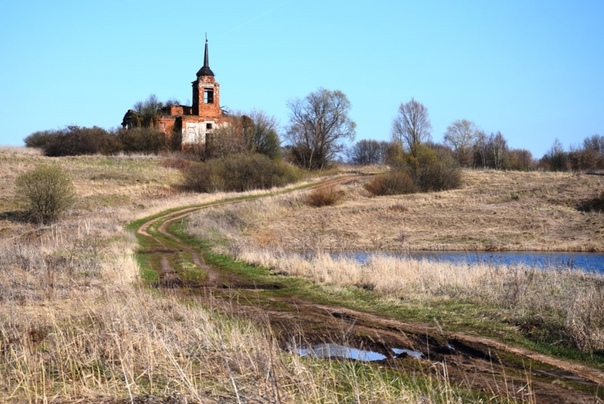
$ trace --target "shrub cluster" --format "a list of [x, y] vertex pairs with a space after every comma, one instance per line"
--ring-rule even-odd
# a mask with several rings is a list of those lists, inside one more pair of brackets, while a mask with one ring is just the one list
[[120, 130], [117, 134], [117, 138], [121, 144], [122, 148], [121, 151], [128, 153], [151, 153], [155, 154], [168, 149], [167, 138], [163, 132], [154, 128], [141, 127], [127, 130]]
[[75, 198], [75, 192], [71, 178], [59, 167], [54, 165], [41, 165], [34, 169], [19, 176], [16, 181], [16, 195], [25, 201], [29, 218], [36, 223], [49, 223], [54, 221], [66, 210], [71, 206]]
[[418, 146], [415, 150], [415, 154], [404, 153], [402, 148], [392, 147], [387, 154], [387, 160], [392, 170], [388, 173], [377, 176], [364, 187], [374, 195], [391, 195], [421, 192], [439, 191], [457, 188], [461, 185], [461, 170], [456, 162], [449, 153], [445, 152], [440, 153], [426, 146]]
[[560, 142], [556, 139], [550, 150], [539, 160], [539, 168], [552, 171], [570, 171], [604, 170], [604, 135], [595, 134], [584, 139], [582, 147], [573, 149], [569, 151], [565, 151]]
[[409, 174], [401, 170], [394, 170], [388, 173], [376, 176], [373, 180], [365, 185], [365, 188], [371, 193], [376, 196], [385, 195], [390, 195], [405, 194], [417, 192], [417, 188]]
[[320, 187], [313, 190], [307, 195], [306, 202], [309, 205], [315, 207], [331, 206], [336, 204], [340, 202], [344, 197], [344, 193], [332, 186], [326, 187]]
[[152, 153], [156, 154], [169, 148], [165, 134], [156, 128], [136, 128], [128, 130], [122, 129], [114, 131], [109, 131], [95, 126], [91, 128], [72, 126], [68, 126], [61, 130], [35, 132], [24, 139], [25, 146], [41, 148], [46, 156], [52, 157], [81, 155], [102, 154], [109, 155], [121, 152], [130, 153]]
[[193, 164], [185, 170], [185, 188], [192, 191], [201, 192], [235, 191], [240, 192], [256, 189], [269, 189], [276, 186], [281, 186], [298, 180], [300, 175], [298, 170], [280, 161], [274, 161], [264, 155], [256, 154], [233, 154], [220, 159], [214, 159], [201, 163]]

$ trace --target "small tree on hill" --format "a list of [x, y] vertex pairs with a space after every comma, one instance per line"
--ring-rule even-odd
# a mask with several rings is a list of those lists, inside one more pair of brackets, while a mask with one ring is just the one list
[[356, 123], [348, 116], [351, 106], [350, 102], [344, 93], [338, 90], [331, 91], [324, 88], [320, 88], [302, 99], [296, 99], [287, 103], [290, 110], [290, 122], [285, 135], [291, 146], [290, 157], [297, 165], [310, 170], [320, 170], [326, 167], [336, 156], [340, 152], [344, 150], [346, 140], [354, 140]]
[[280, 158], [281, 153], [280, 147], [281, 143], [277, 130], [278, 125], [276, 119], [262, 111], [254, 110], [250, 113], [250, 117], [253, 122], [253, 151], [257, 153], [265, 155], [272, 159]]
[[31, 220], [37, 223], [49, 223], [54, 221], [73, 204], [75, 197], [75, 192], [71, 178], [59, 166], [53, 165], [43, 165], [34, 169], [19, 176], [16, 181], [16, 195], [26, 201], [28, 214]]
[[424, 105], [412, 98], [410, 101], [404, 104], [400, 103], [398, 113], [393, 122], [392, 129], [392, 141], [406, 147], [412, 155], [416, 157], [418, 145], [431, 140], [431, 125], [427, 109]]
[[453, 122], [448, 126], [444, 136], [445, 143], [451, 147], [457, 160], [462, 167], [469, 167], [473, 165], [473, 148], [480, 135], [481, 131], [474, 122], [466, 119], [461, 119]]
[[374, 140], [369, 140], [363, 139], [354, 144], [349, 151], [349, 161], [354, 164], [360, 165], [379, 164], [383, 162], [385, 153], [388, 149], [389, 145], [387, 142], [381, 142]]

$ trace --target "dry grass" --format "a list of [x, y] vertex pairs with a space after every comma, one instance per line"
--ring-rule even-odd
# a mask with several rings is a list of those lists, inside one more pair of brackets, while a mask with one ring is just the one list
[[[335, 258], [326, 254], [320, 254], [309, 257], [301, 254], [249, 248], [239, 250], [239, 259], [272, 268], [292, 276], [304, 277], [314, 282], [342, 287], [356, 287], [372, 291], [392, 301], [412, 301], [424, 304], [454, 300], [473, 303], [483, 306], [499, 308], [502, 315], [500, 319], [521, 327], [558, 327], [557, 342], [591, 353], [604, 351], [604, 318], [601, 314], [601, 307], [604, 302], [604, 277], [575, 270], [550, 268], [545, 270], [518, 265], [495, 268], [487, 264], [477, 264], [470, 266], [466, 264], [438, 263], [421, 260], [376, 256], [361, 264], [353, 258]], [[542, 332], [545, 339], [552, 337], [548, 333], [555, 330], [534, 331]]]
[[306, 203], [310, 206], [315, 207], [332, 206], [337, 204], [344, 198], [344, 193], [333, 186], [329, 186], [327, 187], [321, 187], [313, 190], [309, 192], [306, 199]]
[[342, 402], [444, 402], [461, 400], [444, 378], [427, 380], [434, 386], [427, 394], [422, 378], [416, 383], [390, 383], [379, 369], [370, 367], [361, 371], [354, 363], [338, 363], [302, 358], [281, 351], [262, 322], [239, 319], [194, 301], [184, 302], [168, 295], [162, 296], [138, 285], [138, 266], [131, 256], [136, 241], [123, 227], [132, 220], [176, 206], [206, 202], [223, 198], [224, 194], [202, 195], [181, 193], [174, 186], [182, 180], [180, 172], [163, 164], [161, 159], [150, 157], [81, 157], [53, 159], [73, 176], [78, 202], [60, 223], [41, 228], [18, 219], [19, 206], [14, 201], [13, 186], [16, 176], [51, 159], [38, 155], [3, 149], [0, 153], [0, 351], [0, 390], [3, 402], [107, 402], [160, 399], [175, 402]]
[[[276, 269], [290, 275], [308, 278], [314, 282], [370, 289], [387, 298], [431, 302], [449, 300], [470, 301], [483, 306], [501, 308], [502, 320], [514, 324], [530, 334], [532, 328], [549, 327], [549, 333], [556, 333], [567, 344], [587, 352], [604, 351], [604, 321], [599, 308], [604, 302], [604, 279], [600, 276], [554, 269], [546, 271], [520, 266], [512, 266], [496, 270], [488, 265], [459, 265], [380, 257], [363, 264], [351, 259], [335, 259], [324, 252], [355, 250], [479, 250], [604, 251], [604, 216], [597, 212], [582, 212], [577, 208], [581, 201], [600, 194], [604, 181], [601, 177], [555, 173], [506, 173], [491, 171], [467, 171], [465, 175], [466, 185], [461, 190], [394, 197], [372, 198], [363, 190], [361, 183], [344, 186], [347, 201], [336, 207], [326, 207], [318, 211], [305, 205], [305, 191], [292, 195], [284, 195], [215, 210], [209, 215], [199, 214], [189, 223], [192, 233], [205, 237], [210, 235], [195, 232], [199, 228], [213, 228], [230, 241], [230, 249], [224, 251], [241, 259]], [[230, 226], [215, 218], [229, 218]]]
[[346, 201], [336, 207], [326, 207], [318, 211], [296, 201], [299, 196], [291, 196], [262, 201], [262, 205], [257, 208], [261, 214], [249, 229], [250, 239], [276, 240], [270, 247], [301, 251], [308, 249], [309, 245], [325, 250], [390, 251], [428, 250], [493, 251], [501, 250], [520, 251], [604, 251], [604, 215], [599, 212], [583, 212], [578, 209], [582, 203], [597, 197], [604, 189], [604, 177], [562, 173], [477, 171], [464, 171], [464, 185], [461, 189], [442, 192], [373, 198], [359, 183], [346, 186]]

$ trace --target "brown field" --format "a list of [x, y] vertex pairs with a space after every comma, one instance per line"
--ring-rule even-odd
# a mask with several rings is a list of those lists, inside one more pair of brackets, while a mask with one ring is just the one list
[[265, 201], [254, 210], [253, 220], [246, 232], [251, 242], [268, 247], [290, 250], [369, 251], [383, 250], [398, 251], [421, 250], [496, 251], [565, 251], [604, 252], [604, 217], [602, 213], [582, 212], [577, 208], [582, 203], [598, 196], [604, 191], [604, 176], [564, 173], [477, 171], [465, 170], [463, 176], [464, 184], [461, 189], [432, 193], [395, 196], [372, 197], [362, 186], [363, 181], [339, 187], [346, 197], [338, 205], [316, 208], [304, 203], [304, 196], [293, 198], [286, 196], [276, 199], [270, 204]]
[[[268, 328], [269, 319], [261, 314], [247, 320], [219, 310], [206, 299], [183, 301], [181, 296], [141, 286], [139, 265], [133, 257], [137, 241], [124, 227], [132, 221], [174, 207], [217, 201], [229, 194], [196, 195], [179, 191], [182, 174], [163, 158], [138, 156], [102, 157], [98, 156], [50, 159], [23, 148], [0, 149], [0, 402], [285, 402], [468, 402], [467, 383], [453, 383], [446, 370], [405, 373], [404, 379], [387, 379], [378, 367], [359, 368], [354, 364], [305, 359], [284, 352]], [[478, 172], [467, 171], [463, 189], [432, 194], [371, 198], [362, 187], [362, 180], [336, 186], [342, 197], [338, 205], [311, 209], [306, 203], [307, 190], [210, 210], [191, 219], [191, 229], [207, 237], [209, 229], [231, 239], [222, 249], [249, 261], [265, 262], [267, 266], [287, 265], [287, 252], [337, 250], [486, 249], [588, 251], [604, 251], [602, 213], [581, 213], [575, 206], [602, 193], [604, 177], [566, 174]], [[485, 280], [480, 268], [471, 276], [457, 268], [435, 268], [431, 273], [416, 264], [375, 263], [380, 278], [368, 279], [351, 263], [331, 262], [325, 256], [317, 263], [298, 258], [291, 263], [293, 274], [311, 278], [303, 269], [304, 265], [317, 275], [313, 282], [371, 289], [389, 299], [432, 305], [437, 301], [453, 299]], [[601, 325], [593, 314], [601, 305], [603, 291], [591, 288], [592, 278], [568, 278], [563, 273], [547, 282], [525, 282], [526, 272], [506, 272], [517, 288], [516, 292], [504, 288], [488, 296], [491, 304], [515, 305], [506, 315], [540, 309], [573, 312], [569, 325], [576, 327], [586, 350], [599, 350], [604, 341]], [[76, 205], [56, 224], [44, 227], [22, 221], [13, 186], [16, 177], [40, 163], [49, 161], [61, 165], [73, 178], [78, 199]], [[524, 398], [506, 392], [509, 387], [492, 393], [488, 402], [535, 402], [532, 392]], [[559, 383], [551, 387], [560, 402], [572, 402], [573, 392]], [[393, 283], [394, 270], [406, 278], [415, 273], [414, 283]], [[586, 374], [594, 384], [601, 376], [570, 366], [566, 370]], [[551, 302], [535, 299], [550, 292]], [[519, 391], [531, 391], [530, 379]], [[491, 286], [506, 280], [491, 278]], [[552, 360], [552, 366], [566, 367]], [[565, 281], [575, 285], [565, 289]]]

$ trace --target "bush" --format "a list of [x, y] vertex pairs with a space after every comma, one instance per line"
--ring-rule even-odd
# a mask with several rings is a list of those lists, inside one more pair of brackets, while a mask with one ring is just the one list
[[296, 169], [281, 162], [272, 160], [265, 155], [253, 154], [234, 154], [221, 159], [215, 159], [202, 163], [191, 165], [185, 173], [185, 188], [193, 191], [200, 192], [233, 191], [240, 192], [255, 189], [267, 189], [277, 186], [281, 186], [299, 179], [299, 173]]
[[167, 138], [163, 132], [154, 128], [140, 127], [142, 128], [124, 129], [120, 130], [117, 136], [123, 147], [123, 151], [126, 153], [148, 153], [157, 154], [168, 149]]
[[399, 170], [395, 170], [388, 173], [376, 176], [373, 180], [365, 185], [365, 188], [371, 193], [376, 196], [391, 195], [405, 194], [417, 192], [417, 189], [412, 179], [407, 172]]
[[31, 134], [24, 139], [25, 146], [32, 148], [45, 148], [47, 144], [48, 144], [54, 140], [59, 133], [56, 131], [51, 131], [47, 130], [45, 131], [38, 131]]
[[326, 187], [320, 187], [313, 190], [307, 195], [306, 202], [309, 205], [315, 207], [331, 206], [336, 204], [340, 202], [344, 197], [344, 193], [332, 186]]
[[418, 189], [423, 192], [438, 191], [457, 188], [461, 185], [461, 171], [457, 163], [451, 156], [446, 153], [439, 154], [435, 151], [425, 146], [420, 145], [416, 149], [416, 158], [409, 154], [406, 157], [406, 168]]
[[45, 155], [53, 157], [81, 155], [87, 155], [100, 153], [107, 154], [113, 154], [121, 150], [121, 145], [115, 135], [101, 128], [97, 127], [88, 128], [75, 126], [69, 126], [62, 130], [54, 132], [51, 140], [44, 144], [43, 149]]
[[461, 171], [456, 161], [446, 149], [438, 152], [424, 145], [415, 146], [416, 155], [405, 153], [400, 146], [394, 145], [388, 150], [386, 160], [393, 171], [376, 177], [365, 188], [374, 195], [390, 195], [420, 192], [438, 191], [457, 188], [461, 185]]
[[49, 223], [54, 221], [73, 204], [75, 197], [75, 193], [73, 184], [70, 178], [60, 167], [52, 165], [43, 165], [34, 169], [19, 176], [16, 181], [16, 195], [25, 200], [27, 205], [29, 218], [37, 223]]

